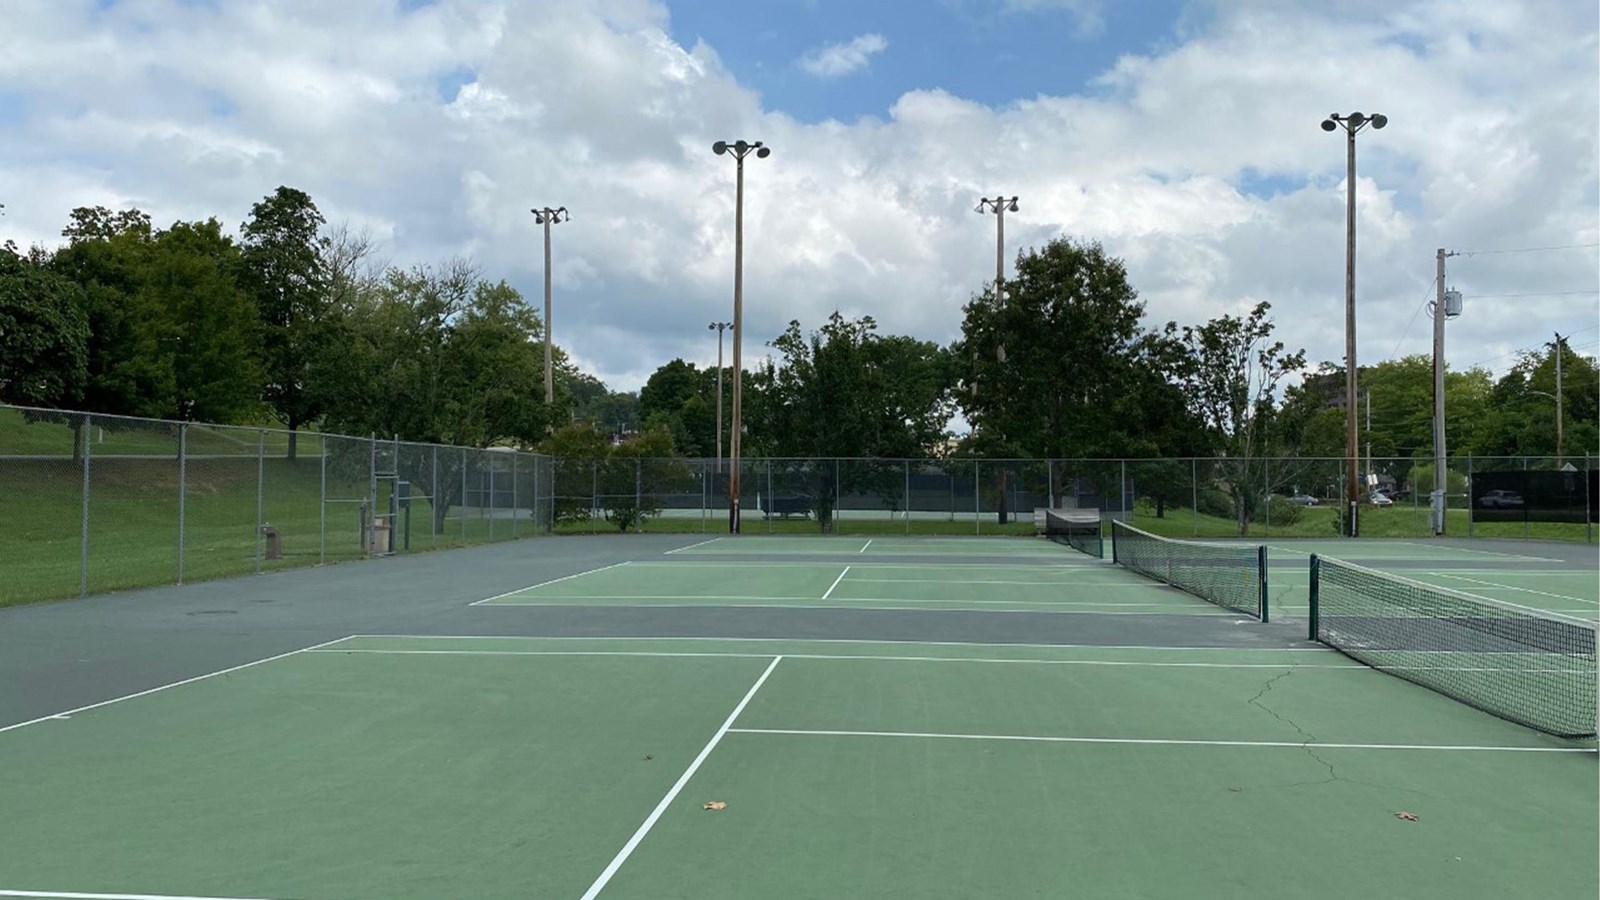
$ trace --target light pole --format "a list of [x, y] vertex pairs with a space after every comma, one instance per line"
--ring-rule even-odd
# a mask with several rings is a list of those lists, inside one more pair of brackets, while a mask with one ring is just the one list
[[[994, 199], [982, 198], [975, 210], [980, 213], [992, 212], [996, 217], [997, 230], [996, 249], [995, 301], [997, 310], [1005, 307], [1003, 284], [1004, 264], [1004, 216], [1006, 211], [1018, 211], [1018, 196], [1008, 198], [998, 194]], [[1003, 464], [1000, 469], [997, 516], [998, 525], [1006, 525], [1009, 519], [1007, 500], [1007, 472]], [[996, 362], [1002, 365], [1007, 361], [1003, 340], [997, 343]]]
[[1358, 473], [1357, 360], [1356, 351], [1355, 290], [1355, 258], [1356, 134], [1369, 124], [1375, 129], [1383, 129], [1387, 123], [1387, 117], [1381, 114], [1365, 115], [1359, 111], [1346, 116], [1334, 112], [1320, 124], [1324, 131], [1332, 132], [1342, 127], [1347, 133], [1347, 231], [1346, 254], [1346, 357], [1347, 453], [1347, 475], [1348, 535], [1353, 538], [1359, 535], [1358, 520], [1360, 488]]
[[537, 224], [543, 225], [544, 267], [544, 373], [545, 401], [547, 406], [553, 404], [552, 321], [551, 226], [571, 219], [565, 207], [551, 208], [545, 207], [531, 209]]
[[752, 153], [758, 158], [767, 158], [772, 151], [759, 141], [751, 143], [741, 139], [732, 143], [718, 140], [713, 145], [713, 151], [718, 155], [732, 154], [736, 163], [736, 205], [733, 338], [733, 385], [730, 442], [729, 528], [732, 535], [740, 532], [740, 479], [742, 439], [742, 236], [744, 177], [744, 159]]
[[713, 322], [707, 327], [718, 332], [718, 360], [716, 389], [717, 393], [716, 406], [716, 456], [717, 460], [716, 471], [720, 476], [722, 469], [723, 398], [723, 332], [730, 327], [732, 323], [720, 322]]

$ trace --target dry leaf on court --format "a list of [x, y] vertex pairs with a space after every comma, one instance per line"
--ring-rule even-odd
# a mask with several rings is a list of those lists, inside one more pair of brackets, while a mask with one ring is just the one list
[[727, 803], [723, 801], [711, 801], [706, 803], [705, 803], [703, 808], [706, 810], [719, 811], [724, 809], [727, 807]]
[[1405, 811], [1395, 813], [1396, 817], [1405, 821], [1409, 821], [1413, 822], [1418, 821], [1418, 816], [1413, 813]]
[[1241, 788], [1237, 787], [1229, 787], [1228, 790], [1230, 792], [1237, 793], [1241, 793]]
[[643, 756], [643, 760], [648, 761], [653, 760], [653, 754], [647, 754]]

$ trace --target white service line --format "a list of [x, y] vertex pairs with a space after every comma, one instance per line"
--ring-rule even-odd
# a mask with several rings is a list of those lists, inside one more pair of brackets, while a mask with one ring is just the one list
[[868, 539], [861, 549], [858, 553], [864, 554], [868, 548], [873, 543], [873, 539]]
[[847, 565], [821, 598], [821, 600], [827, 601], [838, 585], [848, 573], [851, 567]]
[[665, 552], [663, 555], [672, 555], [720, 541], [725, 538], [717, 537]]
[[784, 657], [776, 656], [744, 696], [720, 727], [645, 820], [582, 896], [581, 900], [593, 900], [603, 889], [652, 828], [661, 815], [678, 795], [704, 761], [730, 730], [732, 725]]
[[1509, 585], [1498, 582], [1488, 581], [1438, 571], [1428, 573], [1439, 577], [1462, 581], [1498, 589], [1532, 594], [1556, 599], [1600, 605], [1600, 601], [1584, 598]]
[[[1064, 665], [1127, 667], [1245, 669], [1325, 669], [1376, 674], [1380, 669], [1355, 663], [1309, 664], [1289, 662], [1259, 663], [1161, 662], [1129, 660], [1056, 660], [1052, 659], [904, 656], [856, 654], [785, 653], [784, 658], [792, 660], [847, 661], [857, 660], [899, 662]], [[473, 656], [693, 658], [771, 658], [771, 653], [698, 651], [553, 650], [459, 650], [436, 649], [332, 648], [310, 652], [327, 654]], [[1466, 669], [1443, 667], [1407, 667], [1408, 671], [1442, 668], [1452, 671], [1505, 671], [1501, 669]]]
[[347, 636], [239, 665], [178, 681], [130, 694], [65, 711], [6, 726], [0, 727], [0, 733], [51, 720], [65, 720], [77, 714], [127, 700], [145, 696], [161, 691], [221, 675], [227, 674], [255, 666], [331, 646], [351, 639]]
[[1321, 645], [1309, 646], [1302, 640], [1301, 646], [1281, 647], [1250, 647], [1123, 645], [1022, 643], [955, 641], [907, 641], [862, 639], [790, 638], [695, 636], [623, 636], [609, 637], [565, 636], [367, 634], [359, 634], [345, 638], [382, 639], [578, 641], [711, 641], [727, 643], [844, 644], [872, 644], [887, 645], [1009, 647], [1059, 649], [1127, 650], [1167, 652], [1184, 651], [1259, 652], [1310, 652], [1328, 654], [1334, 651]]
[[1014, 742], [1203, 746], [1287, 748], [1394, 750], [1473, 751], [1596, 754], [1597, 748], [1454, 745], [1380, 744], [1317, 742], [1200, 740], [1010, 735], [824, 730], [729, 728], [730, 733], [776, 735], [942, 739]]
[[169, 894], [76, 894], [59, 890], [10, 890], [0, 889], [0, 897], [45, 897], [54, 900], [252, 900], [247, 897], [186, 897], [175, 897]]
[[630, 565], [629, 560], [613, 564], [523, 587], [470, 603], [469, 606], [475, 606], [488, 603], [527, 591], [615, 568]]

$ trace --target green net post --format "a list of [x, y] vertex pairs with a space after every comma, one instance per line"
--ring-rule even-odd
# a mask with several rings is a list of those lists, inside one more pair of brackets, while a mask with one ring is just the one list
[[1311, 554], [1309, 564], [1309, 640], [1317, 641], [1318, 631], [1320, 564], [1319, 555]]
[[1260, 603], [1260, 622], [1265, 623], [1269, 622], [1268, 611], [1268, 602], [1269, 596], [1268, 583], [1268, 548], [1264, 545], [1260, 545], [1257, 550], [1259, 567], [1258, 572]]

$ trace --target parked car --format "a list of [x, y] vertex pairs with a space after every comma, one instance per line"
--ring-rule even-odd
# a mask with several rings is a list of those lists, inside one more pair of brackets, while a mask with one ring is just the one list
[[1393, 505], [1394, 501], [1386, 494], [1380, 491], [1375, 491], [1370, 496], [1369, 501], [1372, 505], [1379, 506], [1388, 506]]
[[1308, 507], [1315, 506], [1319, 503], [1317, 498], [1310, 495], [1299, 494], [1290, 497], [1289, 502]]
[[1495, 489], [1486, 492], [1478, 501], [1479, 505], [1484, 508], [1519, 508], [1524, 505], [1524, 501], [1519, 492], [1509, 490]]

